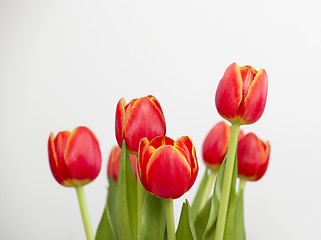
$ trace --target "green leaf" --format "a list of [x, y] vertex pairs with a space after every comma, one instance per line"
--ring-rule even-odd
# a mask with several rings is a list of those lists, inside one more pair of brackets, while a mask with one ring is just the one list
[[127, 199], [129, 215], [133, 239], [136, 239], [137, 231], [137, 184], [134, 171], [133, 170], [131, 162], [129, 155], [127, 150], [126, 159], [126, 179], [127, 195]]
[[116, 196], [115, 202], [116, 218], [116, 230], [117, 236], [119, 240], [130, 240], [136, 238], [136, 196], [136, 181], [134, 175], [133, 170], [129, 171], [128, 169], [132, 169], [128, 153], [127, 147], [125, 141], [123, 141], [121, 154], [120, 161], [118, 178]]
[[139, 236], [139, 240], [164, 240], [166, 228], [166, 216], [165, 205], [164, 200], [153, 195], [147, 192], [144, 202], [142, 221], [142, 230]]
[[176, 232], [176, 236], [177, 240], [196, 240], [196, 234], [191, 214], [191, 209], [188, 200], [186, 200], [183, 204], [180, 216], [179, 224]]
[[111, 176], [109, 179], [108, 193], [107, 200], [107, 206], [111, 219], [111, 221], [116, 232], [116, 204], [115, 206], [116, 197], [117, 185], [113, 178]]
[[212, 200], [210, 197], [205, 205], [197, 215], [195, 221], [195, 228], [197, 239], [202, 239], [207, 225], [210, 213], [212, 201]]
[[234, 221], [234, 231], [233, 240], [244, 240], [246, 239], [244, 221], [244, 192], [242, 188], [241, 190], [238, 194], [236, 202], [235, 212]]
[[233, 173], [232, 177], [230, 193], [229, 200], [227, 215], [226, 220], [224, 235], [224, 240], [233, 240], [234, 222], [235, 211], [236, 203], [236, 189], [237, 169], [237, 159], [235, 154], [234, 166], [233, 169]]
[[104, 211], [100, 222], [96, 232], [95, 240], [115, 240], [117, 239], [115, 233], [111, 220], [109, 212], [107, 205], [105, 205]]
[[191, 215], [194, 222], [195, 220], [197, 215], [200, 210], [203, 199], [204, 191], [207, 183], [208, 177], [208, 172], [209, 171], [205, 170], [204, 175], [202, 179], [201, 183], [196, 194], [191, 207]]
[[221, 193], [224, 175], [226, 162], [226, 156], [216, 177], [214, 188], [214, 191], [211, 200], [211, 205], [210, 212], [206, 228], [203, 237], [204, 240], [210, 240], [214, 239], [216, 226], [216, 222], [217, 218], [219, 205], [221, 196]]

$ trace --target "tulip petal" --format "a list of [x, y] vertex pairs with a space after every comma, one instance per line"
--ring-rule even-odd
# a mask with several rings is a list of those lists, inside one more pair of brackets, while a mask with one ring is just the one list
[[264, 111], [266, 103], [268, 87], [268, 80], [266, 72], [264, 69], [260, 69], [253, 80], [251, 85], [244, 99], [244, 110], [242, 114], [242, 124], [250, 124], [256, 122], [262, 115]]
[[166, 136], [160, 136], [156, 137], [149, 142], [149, 145], [155, 148], [156, 149], [160, 147], [165, 145], [169, 145], [174, 146], [174, 140]]
[[196, 151], [193, 143], [189, 137], [187, 136], [183, 136], [176, 141], [174, 146], [182, 153], [181, 150], [183, 150], [184, 154], [182, 155], [186, 156], [186, 160], [187, 160], [191, 170], [191, 176], [190, 183], [186, 191], [187, 191], [191, 188], [195, 181], [198, 173], [198, 164], [196, 155]]
[[187, 190], [189, 186], [191, 177], [191, 171], [190, 167], [185, 158], [177, 149], [172, 146], [163, 146], [158, 148], [152, 156], [147, 166], [147, 183], [150, 188], [150, 192], [155, 195], [162, 198], [170, 198], [175, 199], [183, 195]]
[[152, 95], [148, 95], [147, 97], [152, 103], [156, 105], [157, 109], [159, 110], [161, 115], [163, 116], [164, 121], [165, 123], [165, 119], [164, 116], [163, 111], [160, 104], [157, 99], [153, 96]]
[[142, 184], [146, 189], [148, 191], [150, 191], [147, 181], [146, 173], [147, 165], [149, 161], [149, 160], [155, 151], [155, 148], [149, 146], [149, 142], [147, 138], [143, 138], [140, 142], [138, 154], [138, 162], [137, 160], [138, 166], [138, 170], [140, 179]]
[[137, 152], [140, 140], [145, 137], [150, 140], [157, 136], [161, 136], [165, 135], [166, 130], [164, 118], [160, 111], [155, 104], [150, 101], [146, 96], [137, 100], [133, 105], [130, 112], [125, 125], [124, 138], [127, 144], [128, 148], [131, 152]]
[[66, 131], [59, 133], [55, 139], [53, 133], [50, 134], [48, 141], [48, 148], [49, 162], [52, 173], [57, 182], [64, 186], [73, 186], [68, 183], [68, 181], [70, 178], [70, 174], [66, 166], [64, 159], [64, 155], [65, 145], [70, 132]]
[[95, 179], [98, 175], [100, 171], [101, 167], [101, 154], [98, 141], [94, 134], [86, 127], [78, 127], [71, 133], [66, 145], [65, 158], [66, 165], [69, 170], [71, 177], [75, 184], [79, 185], [83, 185]]
[[116, 109], [115, 129], [116, 139], [119, 146], [120, 147], [122, 147], [123, 135], [124, 130], [125, 126], [125, 118], [126, 120], [125, 113], [125, 109], [126, 103], [124, 99], [125, 98], [121, 98], [118, 103]]
[[216, 92], [215, 101], [217, 109], [220, 115], [224, 118], [228, 120], [232, 120], [236, 118], [238, 109], [240, 104], [242, 100], [242, 79], [239, 67], [236, 63], [232, 63], [226, 70], [223, 76], [218, 85]]

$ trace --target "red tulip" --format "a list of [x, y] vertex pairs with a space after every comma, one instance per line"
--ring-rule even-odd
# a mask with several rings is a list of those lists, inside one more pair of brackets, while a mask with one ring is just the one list
[[[230, 137], [231, 127], [226, 122], [222, 121], [218, 123], [211, 129], [211, 130], [205, 139], [203, 145], [203, 159], [207, 167], [209, 167], [212, 171], [216, 172], [219, 170], [222, 163], [227, 153]], [[243, 135], [243, 131], [241, 130], [240, 130], [238, 138], [240, 139]]]
[[[112, 176], [116, 183], [117, 182], [119, 169], [120, 160], [121, 152], [121, 148], [118, 146], [114, 146], [110, 154], [108, 164], [107, 171], [108, 179]], [[129, 154], [133, 170], [135, 174], [136, 180], [137, 178], [136, 156], [132, 154]]]
[[164, 136], [159, 136], [149, 142], [147, 138], [142, 139], [139, 146], [138, 159], [138, 166], [140, 179], [145, 189], [157, 197], [168, 199], [175, 199], [180, 197], [191, 188], [195, 181], [198, 171], [198, 166], [195, 147], [189, 137], [182, 137], [175, 141], [168, 137]]
[[238, 143], [237, 153], [238, 169], [238, 177], [250, 181], [256, 181], [263, 177], [267, 169], [269, 160], [270, 152], [270, 145], [269, 141], [265, 142], [265, 143], [261, 140], [253, 133], [249, 133], [242, 138]]
[[48, 146], [49, 160], [51, 171], [57, 182], [66, 187], [76, 187], [85, 185], [94, 180], [99, 174], [101, 167], [101, 154], [98, 141], [94, 134], [86, 127], [77, 127], [72, 132], [66, 131], [59, 132], [55, 138], [53, 133], [50, 134], [48, 142]]
[[263, 68], [257, 72], [253, 67], [249, 66], [239, 67], [235, 62], [228, 67], [219, 83], [216, 93], [215, 100], [217, 110], [222, 117], [232, 123], [243, 124], [251, 124], [257, 121], [263, 113], [265, 107], [268, 88], [268, 80], [266, 72]]
[[149, 141], [157, 136], [165, 136], [166, 130], [165, 119], [160, 105], [156, 98], [150, 95], [149, 96], [136, 99], [132, 100], [129, 104], [126, 105], [125, 101], [122, 97], [117, 104], [116, 113], [115, 129], [117, 142], [120, 147], [122, 146], [122, 141], [125, 140], [129, 151], [137, 154], [140, 140], [146, 137]]

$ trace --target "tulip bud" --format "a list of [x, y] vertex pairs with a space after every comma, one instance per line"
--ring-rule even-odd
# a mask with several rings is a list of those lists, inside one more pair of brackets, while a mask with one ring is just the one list
[[140, 140], [145, 137], [150, 140], [157, 136], [165, 136], [166, 130], [165, 119], [160, 105], [156, 98], [150, 95], [149, 96], [136, 99], [132, 100], [129, 104], [126, 105], [125, 101], [122, 97], [117, 104], [116, 113], [115, 129], [117, 142], [120, 147], [122, 146], [122, 141], [125, 140], [127, 145], [128, 150], [132, 153], [137, 154]]
[[265, 143], [261, 140], [253, 133], [249, 133], [242, 138], [238, 143], [237, 153], [238, 169], [238, 177], [250, 181], [256, 181], [263, 177], [267, 169], [269, 160], [270, 152], [270, 145], [269, 141], [265, 142]]
[[[229, 143], [231, 128], [226, 122], [222, 121], [218, 123], [211, 129], [211, 130], [205, 139], [203, 145], [203, 150], [202, 152], [205, 165], [213, 171], [216, 172], [219, 170], [222, 163], [227, 153]], [[238, 138], [240, 139], [243, 135], [243, 131], [241, 130], [240, 130]]]
[[164, 136], [159, 136], [149, 142], [147, 138], [142, 139], [139, 146], [138, 161], [138, 167], [140, 179], [145, 189], [152, 194], [158, 197], [168, 199], [175, 199], [180, 197], [191, 188], [195, 181], [198, 171], [198, 166], [195, 147], [189, 137], [182, 137], [175, 141], [168, 137]]
[[98, 141], [94, 134], [86, 127], [77, 127], [72, 132], [66, 131], [59, 132], [55, 138], [53, 133], [50, 134], [48, 142], [48, 151], [50, 167], [53, 175], [57, 181], [57, 182], [66, 187], [74, 187], [83, 186], [94, 180], [99, 174], [101, 167], [101, 154]]
[[[110, 154], [108, 164], [107, 170], [108, 180], [111, 176], [117, 183], [119, 168], [121, 152], [121, 148], [118, 146], [114, 146]], [[136, 160], [136, 156], [132, 154], [129, 154], [133, 170], [135, 174], [136, 180], [137, 178], [137, 173]]]
[[266, 72], [263, 68], [257, 72], [253, 67], [249, 66], [239, 67], [236, 63], [232, 63], [226, 70], [223, 77], [220, 81], [216, 92], [215, 101], [217, 110], [222, 117], [232, 123], [240, 124], [251, 124], [257, 121], [263, 113], [265, 107], [268, 88], [268, 80]]

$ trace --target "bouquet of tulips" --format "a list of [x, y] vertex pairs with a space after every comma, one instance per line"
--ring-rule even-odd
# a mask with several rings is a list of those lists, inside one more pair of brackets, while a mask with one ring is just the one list
[[[147, 239], [164, 240], [197, 240], [209, 239], [220, 240], [245, 240], [243, 201], [245, 181], [257, 181], [265, 174], [268, 164], [270, 152], [270, 144], [259, 139], [254, 133], [244, 134], [239, 126], [256, 122], [263, 113], [266, 103], [268, 84], [267, 76], [264, 69], [257, 71], [251, 66], [240, 67], [234, 62], [228, 67], [218, 85], [215, 97], [215, 103], [219, 114], [232, 124], [222, 121], [213, 127], [205, 139], [202, 154], [206, 168], [192, 204], [187, 200], [183, 203], [177, 228], [175, 228], [173, 209], [173, 200], [179, 198], [192, 187], [197, 177], [199, 168], [194, 144], [188, 136], [179, 137], [176, 141], [166, 135], [165, 118], [160, 104], [153, 95], [132, 100], [127, 104], [122, 97], [116, 106], [115, 131], [118, 145], [113, 148], [110, 154], [107, 173], [109, 181], [107, 199], [100, 223], [95, 234], [93, 233], [86, 204], [83, 187], [97, 177], [101, 168], [101, 154], [97, 137], [86, 127], [78, 127], [71, 132], [67, 131], [59, 132], [56, 138], [52, 132], [48, 141], [49, 162], [52, 173], [57, 182], [66, 187], [75, 187], [78, 197], [86, 235], [88, 240], [143, 240]], [[239, 184], [236, 188], [237, 177]]]

